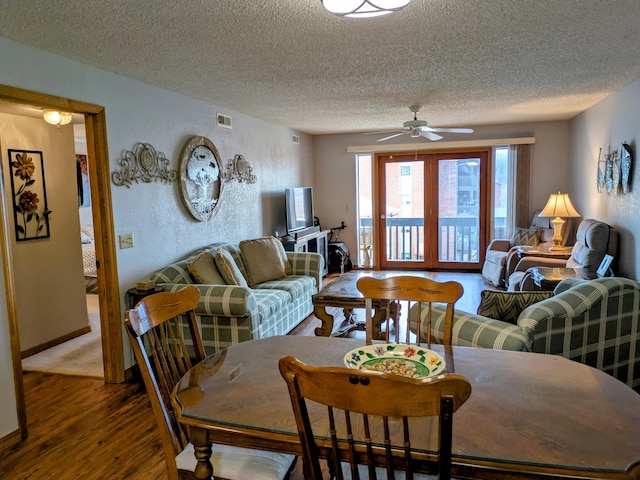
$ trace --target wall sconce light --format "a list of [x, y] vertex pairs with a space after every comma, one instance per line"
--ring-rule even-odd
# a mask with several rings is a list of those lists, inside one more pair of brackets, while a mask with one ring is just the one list
[[580, 215], [574, 208], [568, 195], [559, 192], [556, 194], [551, 194], [548, 202], [538, 216], [552, 218], [551, 223], [554, 230], [553, 245], [549, 251], [562, 250], [562, 229], [565, 222], [563, 218], [576, 217], [580, 217]]
[[43, 117], [46, 122], [50, 124], [55, 125], [59, 128], [61, 125], [65, 125], [70, 123], [72, 119], [72, 114], [68, 112], [63, 112], [52, 110], [43, 110]]
[[328, 11], [337, 15], [353, 18], [363, 18], [381, 16], [400, 10], [408, 5], [411, 0], [321, 0], [324, 7]]

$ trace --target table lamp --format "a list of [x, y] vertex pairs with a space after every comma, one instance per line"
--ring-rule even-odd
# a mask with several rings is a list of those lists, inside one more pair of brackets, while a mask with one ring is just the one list
[[541, 217], [554, 217], [551, 221], [554, 230], [553, 245], [549, 250], [552, 251], [563, 249], [562, 242], [562, 228], [565, 221], [563, 218], [574, 217], [580, 217], [580, 215], [573, 206], [569, 198], [568, 194], [559, 192], [556, 194], [551, 194], [547, 203], [539, 215]]

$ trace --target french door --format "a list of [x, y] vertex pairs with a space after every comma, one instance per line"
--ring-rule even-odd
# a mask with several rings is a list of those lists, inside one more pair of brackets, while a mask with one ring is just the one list
[[489, 150], [482, 150], [434, 153], [398, 154], [376, 154], [377, 171], [376, 226], [378, 251], [377, 260], [382, 269], [451, 269], [480, 270], [486, 247], [487, 200], [488, 196], [487, 185]]

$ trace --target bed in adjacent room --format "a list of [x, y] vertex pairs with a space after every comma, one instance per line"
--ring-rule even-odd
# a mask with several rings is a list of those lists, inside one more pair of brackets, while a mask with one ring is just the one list
[[85, 281], [85, 288], [87, 293], [97, 293], [97, 279], [96, 262], [94, 236], [92, 225], [80, 225], [83, 262]]

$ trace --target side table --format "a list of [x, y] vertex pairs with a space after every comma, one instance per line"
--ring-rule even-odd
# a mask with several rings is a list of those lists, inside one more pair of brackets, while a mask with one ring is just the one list
[[127, 302], [130, 308], [134, 308], [140, 300], [152, 294], [158, 293], [163, 291], [163, 286], [156, 286], [146, 290], [141, 290], [135, 287], [130, 289], [126, 291]]
[[517, 255], [519, 259], [528, 256], [541, 257], [561, 259], [567, 259], [567, 260], [571, 257], [572, 249], [574, 247], [563, 247], [559, 250], [554, 250], [552, 251], [547, 248], [543, 248], [536, 246], [517, 246], [516, 249]]
[[544, 291], [553, 291], [559, 282], [567, 278], [576, 278], [577, 276], [575, 269], [571, 268], [541, 267], [533, 267], [529, 269], [531, 277], [535, 285]]

